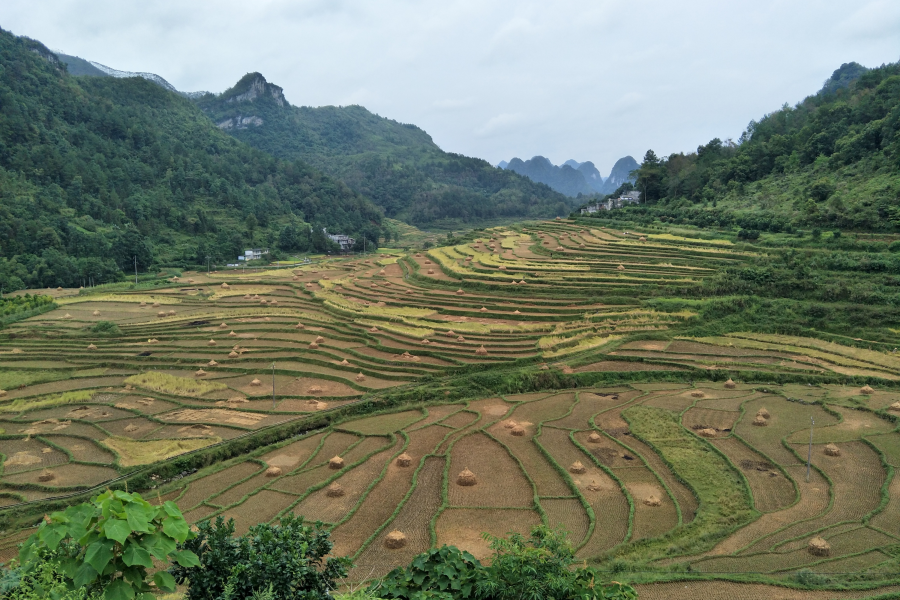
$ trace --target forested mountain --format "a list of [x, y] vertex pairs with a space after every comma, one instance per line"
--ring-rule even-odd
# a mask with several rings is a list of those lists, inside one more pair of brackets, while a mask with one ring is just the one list
[[197, 99], [197, 103], [222, 130], [259, 149], [285, 159], [300, 159], [336, 177], [383, 208], [387, 216], [418, 225], [456, 225], [497, 218], [545, 217], [568, 213], [572, 205], [563, 195], [511, 172], [496, 168], [485, 161], [442, 151], [422, 129], [378, 116], [359, 106], [294, 107], [286, 101], [279, 87], [268, 82], [258, 73], [249, 73], [230, 89], [219, 95], [208, 94]]
[[0, 283], [4, 289], [81, 284], [86, 277], [107, 281], [132, 267], [135, 255], [141, 271], [156, 262], [193, 264], [234, 259], [246, 244], [273, 244], [282, 239], [288, 250], [323, 242], [319, 234], [313, 240], [308, 223], [377, 240], [382, 212], [344, 184], [299, 161], [282, 161], [236, 140], [221, 131], [189, 100], [141, 78], [72, 77], [58, 58], [39, 42], [0, 31]]
[[797, 227], [844, 228], [887, 231], [900, 229], [900, 62], [869, 70], [850, 62], [837, 69], [820, 91], [792, 107], [787, 105], [751, 123], [736, 144], [715, 139], [691, 153], [678, 153], [661, 159], [648, 150], [639, 171], [637, 185], [648, 205], [629, 209], [627, 214], [644, 213], [652, 217], [704, 225], [740, 226], [752, 230], [789, 231]]

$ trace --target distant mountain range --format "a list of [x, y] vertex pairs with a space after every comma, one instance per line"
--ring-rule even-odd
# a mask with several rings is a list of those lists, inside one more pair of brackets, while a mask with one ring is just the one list
[[516, 157], [509, 161], [502, 161], [498, 164], [499, 168], [511, 170], [536, 182], [542, 183], [567, 196], [574, 197], [580, 194], [611, 194], [624, 182], [633, 180], [630, 173], [639, 167], [638, 163], [630, 156], [623, 157], [615, 163], [609, 177], [603, 177], [591, 161], [579, 162], [571, 159], [559, 166], [554, 165], [544, 156], [536, 156], [526, 162]]

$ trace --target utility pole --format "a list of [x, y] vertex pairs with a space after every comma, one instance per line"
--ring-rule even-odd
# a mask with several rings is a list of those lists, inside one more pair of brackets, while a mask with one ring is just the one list
[[810, 477], [810, 473], [811, 451], [811, 447], [813, 439], [813, 435], [814, 419], [815, 418], [811, 417], [810, 442], [809, 441], [808, 456], [807, 465], [806, 480], [808, 484]]
[[136, 256], [134, 256], [134, 260], [135, 278], [135, 284], [137, 287], [138, 283], [138, 278], [137, 269]]
[[272, 367], [272, 391], [273, 411], [276, 407], [275, 392], [275, 363], [273, 360]]

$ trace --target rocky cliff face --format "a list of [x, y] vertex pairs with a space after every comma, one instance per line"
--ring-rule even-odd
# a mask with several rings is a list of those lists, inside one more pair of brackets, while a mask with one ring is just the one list
[[[287, 102], [284, 97], [282, 88], [276, 85], [267, 82], [265, 78], [259, 73], [251, 73], [242, 78], [232, 89], [224, 93], [226, 103], [235, 103], [252, 102], [259, 98], [272, 98], [279, 107], [284, 107]], [[228, 95], [230, 91], [232, 94]]]

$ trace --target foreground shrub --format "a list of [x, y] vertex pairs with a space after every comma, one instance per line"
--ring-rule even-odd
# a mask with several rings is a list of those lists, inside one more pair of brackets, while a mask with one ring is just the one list
[[180, 544], [179, 548], [196, 554], [200, 558], [196, 565], [175, 565], [169, 571], [179, 584], [188, 583], [185, 600], [241, 599], [255, 597], [270, 600], [329, 600], [328, 591], [335, 589], [335, 580], [346, 576], [350, 561], [346, 558], [330, 558], [323, 560], [333, 547], [328, 531], [319, 523], [307, 525], [302, 517], [287, 515], [276, 525], [261, 524], [251, 527], [247, 536], [234, 537], [234, 521], [217, 517], [215, 523], [203, 522], [199, 524], [196, 536]]
[[371, 585], [367, 591], [389, 599], [420, 600], [453, 600], [460, 599], [491, 600], [633, 600], [638, 596], [631, 586], [615, 582], [606, 583], [596, 580], [594, 572], [586, 567], [575, 567], [576, 560], [571, 546], [564, 534], [542, 525], [534, 527], [527, 538], [517, 533], [501, 538], [484, 534], [494, 552], [489, 566], [484, 566], [469, 553], [447, 546], [421, 554], [407, 567], [395, 569], [382, 580]]
[[[189, 550], [177, 550], [176, 545], [187, 541], [193, 534], [177, 506], [169, 501], [158, 507], [151, 505], [138, 494], [107, 490], [90, 501], [47, 516], [38, 529], [20, 548], [20, 588], [25, 591], [27, 585], [56, 589], [60, 586], [76, 595], [62, 597], [75, 599], [79, 590], [91, 595], [102, 593], [105, 600], [150, 600], [154, 599], [146, 570], [153, 567], [152, 556], [161, 561], [173, 561], [184, 567], [198, 564], [197, 556]], [[157, 589], [174, 592], [174, 577], [161, 570], [152, 577]], [[53, 593], [42, 597], [53, 598]]]
[[471, 554], [452, 546], [444, 546], [439, 549], [430, 550], [415, 558], [409, 566], [395, 569], [388, 574], [385, 579], [370, 586], [369, 592], [388, 599], [403, 599], [422, 600], [428, 598], [440, 599], [467, 598], [474, 597], [475, 585], [482, 566]]
[[14, 585], [7, 586], [0, 584], [0, 593], [5, 600], [99, 600], [103, 597], [100, 591], [89, 592], [85, 587], [70, 589], [65, 576], [58, 562], [50, 560], [41, 562], [25, 576], [21, 576], [17, 569], [6, 571], [16, 579]]

